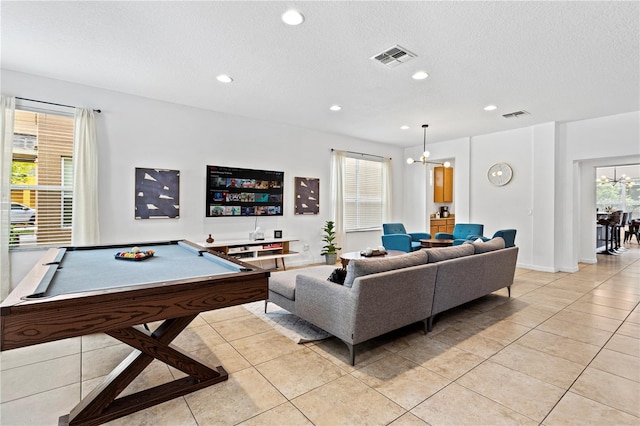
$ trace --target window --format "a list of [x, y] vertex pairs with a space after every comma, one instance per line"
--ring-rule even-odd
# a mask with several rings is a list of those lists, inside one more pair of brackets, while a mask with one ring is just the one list
[[[61, 226], [64, 228], [70, 228], [72, 224], [72, 212], [73, 190], [62, 190], [62, 221]], [[73, 163], [71, 157], [62, 157], [62, 184], [63, 188], [71, 188], [73, 185]]]
[[344, 185], [344, 227], [345, 231], [353, 231], [379, 229], [383, 221], [385, 206], [385, 187], [386, 165], [382, 160], [378, 161], [350, 157], [345, 158]]
[[16, 110], [15, 114], [13, 148], [12, 174], [10, 183], [12, 204], [11, 217], [10, 248], [16, 248], [69, 244], [71, 240], [71, 209], [73, 193], [72, 180], [74, 119], [70, 116]]
[[[617, 168], [617, 177], [619, 178], [624, 172], [630, 176], [629, 180], [623, 182], [619, 182], [614, 185], [610, 182], [603, 182], [601, 177], [596, 185], [596, 208], [601, 212], [609, 210], [614, 211], [620, 210], [624, 212], [630, 212], [632, 218], [640, 218], [640, 177], [638, 177], [638, 165], [633, 166], [621, 166]], [[608, 176], [610, 180], [614, 175], [611, 168], [596, 168], [597, 177]]]

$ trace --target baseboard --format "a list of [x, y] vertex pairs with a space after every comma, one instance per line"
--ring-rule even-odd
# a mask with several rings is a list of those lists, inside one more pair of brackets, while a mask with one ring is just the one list
[[557, 269], [551, 268], [525, 264], [517, 263], [516, 267], [519, 268], [532, 270], [537, 271], [554, 273], [560, 271]]

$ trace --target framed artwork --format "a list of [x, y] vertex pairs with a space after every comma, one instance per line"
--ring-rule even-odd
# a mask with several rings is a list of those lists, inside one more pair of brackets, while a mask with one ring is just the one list
[[180, 208], [179, 195], [180, 189], [179, 185], [180, 177], [180, 171], [175, 170], [144, 168], [135, 168], [135, 219], [175, 218], [179, 218]]
[[295, 214], [299, 215], [308, 214], [319, 214], [319, 178], [294, 177], [295, 197]]

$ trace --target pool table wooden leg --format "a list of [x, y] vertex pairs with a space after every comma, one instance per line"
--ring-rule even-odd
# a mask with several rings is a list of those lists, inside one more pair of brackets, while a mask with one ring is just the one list
[[[229, 376], [222, 366], [212, 368], [192, 358], [169, 343], [198, 315], [165, 320], [152, 334], [134, 326], [105, 332], [136, 349], [109, 374], [104, 382], [82, 400], [68, 415], [60, 418], [59, 424], [80, 425], [94, 425], [101, 424], [211, 385], [227, 380]], [[123, 397], [116, 398], [155, 358], [186, 373], [188, 376]]]

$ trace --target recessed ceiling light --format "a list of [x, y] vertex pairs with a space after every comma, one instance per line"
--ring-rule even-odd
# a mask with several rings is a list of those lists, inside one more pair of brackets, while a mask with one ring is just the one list
[[427, 73], [423, 71], [419, 71], [412, 75], [412, 77], [413, 79], [420, 80], [426, 79], [428, 77], [428, 73]]
[[233, 81], [233, 79], [229, 76], [225, 74], [220, 74], [222, 75], [219, 75], [215, 78], [220, 82], [225, 83], [229, 83]]
[[304, 20], [304, 16], [299, 12], [295, 10], [288, 10], [282, 15], [282, 19], [286, 24], [294, 26], [300, 24], [305, 21]]
[[332, 105], [329, 109], [332, 111], [339, 111], [343, 108], [341, 106], [337, 105]]
[[409, 129], [409, 126], [405, 125], [404, 125], [400, 127], [400, 129], [405, 130]]
[[497, 109], [497, 106], [495, 105], [488, 105], [483, 109], [486, 111], [492, 111]]

